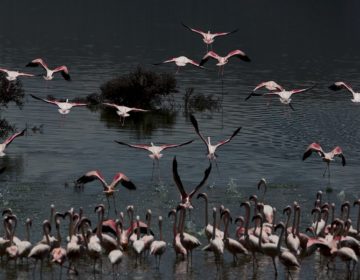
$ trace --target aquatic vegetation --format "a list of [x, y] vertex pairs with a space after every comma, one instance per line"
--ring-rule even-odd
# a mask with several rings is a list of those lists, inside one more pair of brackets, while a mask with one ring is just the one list
[[144, 69], [139, 65], [134, 71], [124, 75], [121, 75], [105, 83], [100, 87], [101, 91], [100, 100], [107, 100], [119, 104], [147, 109], [153, 109], [161, 106], [162, 98], [176, 92], [176, 80], [173, 74], [163, 73], [158, 74], [156, 72]]
[[212, 111], [217, 110], [219, 110], [221, 106], [221, 101], [219, 98], [215, 98], [212, 94], [206, 96], [203, 94], [199, 94], [201, 93], [194, 94], [194, 88], [187, 88], [184, 97], [183, 96], [185, 112], [189, 112], [198, 111], [202, 112], [206, 110]]

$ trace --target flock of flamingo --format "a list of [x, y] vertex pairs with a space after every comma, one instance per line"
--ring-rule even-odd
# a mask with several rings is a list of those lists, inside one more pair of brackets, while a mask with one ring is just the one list
[[[179, 177], [177, 160], [174, 156], [172, 168], [174, 182], [180, 194], [179, 203], [166, 215], [173, 218], [173, 233], [172, 246], [177, 258], [186, 260], [188, 266], [192, 266], [192, 252], [201, 246], [202, 242], [208, 243], [201, 249], [214, 255], [217, 270], [221, 269], [221, 259], [225, 253], [232, 255], [235, 264], [252, 260], [254, 271], [257, 267], [259, 255], [264, 255], [272, 259], [275, 277], [278, 273], [277, 259], [284, 265], [290, 277], [293, 270], [300, 269], [302, 260], [314, 254], [320, 254], [326, 261], [329, 270], [335, 265], [334, 260], [338, 258], [346, 263], [348, 276], [351, 278], [360, 253], [360, 199], [351, 203], [347, 201], [339, 207], [340, 212], [336, 214], [334, 203], [323, 202], [321, 190], [317, 193], [311, 213], [313, 217], [305, 231], [300, 230], [301, 206], [296, 202], [280, 211], [285, 217], [285, 222], [280, 221], [275, 208], [255, 195], [251, 195], [248, 200], [242, 202], [239, 209], [231, 211], [223, 205], [211, 208], [212, 220], [208, 219], [208, 195], [199, 191], [206, 183], [212, 168], [212, 163], [216, 164], [217, 150], [222, 146], [229, 143], [243, 128], [237, 127], [229, 138], [213, 144], [201, 131], [195, 116], [190, 115], [191, 122], [197, 135], [206, 147], [209, 164], [200, 182], [188, 193]], [[16, 236], [17, 217], [10, 208], [4, 209], [2, 214], [3, 218], [4, 235], [0, 238], [0, 259], [6, 256], [8, 260], [31, 259], [38, 261], [50, 261], [68, 269], [69, 273], [78, 273], [77, 265], [80, 259], [90, 258], [96, 271], [95, 263], [103, 261], [103, 256], [107, 255], [113, 269], [125, 258], [136, 257], [136, 263], [144, 261], [150, 253], [156, 260], [156, 269], [159, 269], [162, 256], [170, 251], [168, 244], [163, 238], [162, 227], [164, 220], [163, 216], [158, 216], [158, 233], [156, 237], [151, 224], [152, 213], [149, 208], [145, 214], [145, 222], [140, 219], [141, 213], [136, 213], [133, 205], [128, 205], [124, 211], [117, 211], [115, 193], [119, 184], [130, 190], [136, 190], [136, 185], [124, 174], [118, 171], [109, 185], [99, 170], [92, 170], [77, 178], [75, 185], [81, 187], [95, 180], [100, 182], [108, 202], [107, 217], [105, 217], [106, 207], [100, 203], [94, 210], [98, 216], [96, 227], [80, 208], [78, 213], [72, 208], [64, 212], [56, 212], [53, 204], [50, 210], [50, 219], [44, 220], [42, 226], [43, 238], [36, 243], [30, 241], [31, 218], [26, 219], [26, 238], [22, 240]], [[174, 62], [179, 68], [189, 63], [200, 68], [211, 58], [218, 60], [219, 74], [223, 75], [224, 65], [233, 57], [249, 62], [249, 57], [242, 51], [238, 49], [231, 51], [223, 57], [212, 51], [212, 45], [216, 37], [229, 35], [238, 31], [213, 33], [195, 29], [183, 24], [189, 30], [201, 35], [208, 51], [199, 63], [184, 56], [171, 58], [160, 63]], [[258, 83], [246, 100], [256, 96], [267, 96], [278, 95], [281, 103], [289, 105], [292, 110], [291, 95], [307, 92], [312, 89], [315, 85], [302, 89], [286, 90], [274, 81]], [[204, 199], [205, 207], [204, 240], [200, 241], [198, 237], [186, 231], [185, 223], [187, 215], [195, 211], [192, 199]], [[150, 152], [149, 156], [153, 161], [153, 173], [156, 166], [159, 170], [159, 161], [164, 150], [190, 145], [194, 139], [183, 143], [161, 145], [149, 144], [131, 144], [120, 141], [115, 141], [121, 145]], [[325, 152], [319, 144], [314, 142], [307, 147], [303, 155], [303, 161], [313, 153], [318, 154], [326, 164], [325, 175], [335, 157], [340, 157], [344, 167], [346, 163], [342, 148], [337, 145], [331, 152]], [[58, 71], [66, 81], [71, 80], [67, 65], [50, 69], [42, 58], [37, 58], [28, 63], [28, 67], [41, 66], [47, 73], [42, 77], [49, 82]], [[73, 107], [88, 105], [82, 103], [48, 99], [30, 95], [35, 99], [57, 106], [60, 114], [67, 115]], [[104, 106], [115, 108], [123, 124], [130, 111], [144, 112], [148, 110], [104, 102]], [[344, 82], [336, 82], [329, 87], [333, 90], [346, 89], [352, 93], [354, 102], [360, 102], [360, 95]], [[25, 133], [25, 129], [7, 138], [0, 146], [0, 156], [4, 156], [7, 146]], [[36, 75], [0, 68], [10, 82], [21, 76], [31, 77]], [[350, 218], [351, 208], [359, 207], [358, 217], [355, 229]], [[60, 227], [68, 218], [68, 236], [62, 239]], [[264, 188], [264, 195], [267, 189], [266, 179], [261, 179], [257, 185], [258, 189]], [[112, 197], [115, 218], [109, 218], [110, 200]], [[55, 225], [56, 234], [50, 234]], [[259, 93], [264, 87], [268, 92]], [[240, 209], [244, 209], [244, 214], [240, 216]], [[236, 228], [232, 231], [231, 224], [235, 224]], [[0, 172], [5, 172], [3, 167]], [[124, 212], [128, 217], [127, 221]]]

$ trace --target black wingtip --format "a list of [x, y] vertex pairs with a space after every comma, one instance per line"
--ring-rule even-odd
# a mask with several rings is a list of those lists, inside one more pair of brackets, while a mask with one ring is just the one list
[[130, 190], [136, 190], [136, 188], [135, 184], [130, 181], [125, 181], [125, 180], [121, 182], [124, 187]]
[[36, 67], [39, 65], [37, 63], [29, 62], [29, 63], [24, 66], [26, 67]]
[[329, 86], [329, 89], [335, 91], [337, 91], [341, 89], [341, 88], [337, 86], [334, 84], [333, 84]]
[[251, 98], [254, 94], [252, 91], [244, 100], [245, 101], [246, 101]]
[[251, 59], [246, 55], [244, 56], [242, 56], [241, 59], [246, 62], [251, 62]]

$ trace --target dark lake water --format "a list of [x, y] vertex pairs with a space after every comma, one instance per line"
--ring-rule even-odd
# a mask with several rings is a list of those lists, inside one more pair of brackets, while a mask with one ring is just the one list
[[[0, 22], [3, 29], [0, 34], [0, 67], [40, 73], [40, 69], [25, 69], [25, 65], [34, 58], [43, 57], [51, 67], [66, 63], [74, 81], [66, 82], [59, 76], [48, 82], [39, 77], [21, 79], [26, 96], [22, 111], [13, 105], [1, 110], [1, 116], [20, 128], [43, 125], [43, 133], [30, 133], [25, 137], [16, 139], [0, 162], [9, 168], [0, 178], [0, 208], [11, 207], [20, 220], [17, 236], [24, 237], [24, 222], [27, 217], [34, 219], [30, 238], [35, 244], [41, 237], [41, 222], [49, 216], [51, 203], [60, 211], [83, 207], [85, 214], [95, 221], [94, 207], [106, 200], [98, 183], [89, 183], [81, 193], [74, 190], [72, 182], [89, 170], [99, 169], [109, 182], [117, 171], [125, 172], [138, 188], [134, 193], [121, 187], [116, 195], [118, 207], [123, 211], [131, 203], [143, 220], [147, 208], [151, 208], [154, 216], [164, 215], [164, 237], [169, 245], [160, 269], [156, 271], [154, 259], [148, 256], [144, 263], [135, 267], [133, 255], [125, 255], [117, 274], [132, 279], [201, 279], [205, 278], [234, 279], [271, 279], [273, 275], [271, 258], [259, 257], [260, 266], [254, 275], [250, 258], [241, 258], [239, 265], [233, 265], [231, 256], [225, 254], [221, 270], [217, 272], [213, 256], [198, 249], [194, 251], [192, 268], [187, 269], [186, 262], [177, 262], [172, 247], [172, 223], [166, 218], [168, 211], [177, 204], [179, 195], [172, 178], [171, 165], [173, 157], [177, 157], [180, 174], [186, 189], [190, 189], [200, 181], [208, 164], [203, 143], [198, 138], [184, 109], [183, 97], [187, 88], [193, 87], [196, 92], [222, 99], [220, 110], [194, 112], [202, 132], [216, 141], [226, 139], [239, 125], [243, 128], [233, 140], [218, 150], [219, 173], [214, 167], [203, 191], [208, 193], [211, 207], [223, 204], [232, 211], [234, 217], [245, 212], [238, 206], [252, 194], [261, 195], [255, 187], [260, 178], [266, 178], [269, 184], [266, 201], [280, 210], [297, 200], [303, 209], [301, 231], [311, 224], [311, 211], [317, 190], [325, 191], [325, 200], [339, 205], [346, 200], [353, 201], [359, 197], [358, 185], [360, 152], [359, 105], [351, 102], [351, 96], [347, 91], [332, 92], [327, 87], [335, 81], [343, 80], [360, 90], [359, 29], [358, 4], [353, 1], [330, 3], [323, 1], [292, 4], [282, 1], [248, 1], [207, 2], [191, 1], [175, 3], [161, 1], [125, 3], [92, 1], [33, 4], [29, 1], [5, 1], [0, 14]], [[154, 71], [176, 73], [175, 65], [154, 66], [150, 64], [184, 54], [198, 62], [207, 50], [200, 37], [181, 26], [181, 22], [200, 29], [220, 31], [240, 30], [231, 36], [217, 39], [212, 47], [221, 55], [238, 47], [248, 54], [253, 62], [247, 63], [233, 59], [226, 66], [222, 85], [213, 62], [207, 63], [208, 71], [185, 66], [176, 76], [178, 93], [174, 93], [175, 109], [170, 115], [159, 115], [153, 112], [133, 114], [122, 127], [117, 115], [75, 107], [64, 119], [52, 106], [30, 98], [29, 93], [44, 97], [51, 95], [57, 98], [72, 98], [100, 92], [100, 86], [113, 77], [132, 71], [139, 65]], [[254, 97], [245, 103], [245, 98], [258, 83], [274, 79], [286, 88], [302, 88], [317, 84], [313, 91], [293, 97], [294, 112], [274, 98], [269, 106], [266, 98]], [[147, 153], [116, 144], [114, 140], [132, 143], [180, 143], [196, 139], [191, 145], [165, 151], [160, 163], [162, 183], [157, 185], [151, 180], [152, 162]], [[303, 162], [302, 155], [308, 145], [317, 140], [327, 151], [340, 144], [348, 164], [343, 168], [339, 158], [331, 165], [331, 179], [321, 177], [325, 166], [316, 155]], [[294, 279], [342, 279], [346, 267], [341, 263], [328, 276], [320, 263], [318, 255], [302, 260], [301, 269], [291, 272]], [[40, 279], [39, 269], [33, 272], [33, 261], [28, 265], [1, 264], [0, 279]], [[102, 273], [93, 274], [91, 265], [84, 261], [79, 264], [80, 277], [68, 276], [77, 279], [109, 279], [113, 277], [108, 259], [104, 256]], [[203, 201], [194, 201], [191, 229], [200, 234], [203, 224]], [[59, 267], [44, 267], [42, 279], [59, 279]], [[286, 272], [279, 263], [279, 279], [286, 279]], [[197, 234], [202, 243], [207, 244], [204, 235]], [[350, 215], [355, 219], [355, 209]], [[232, 224], [231, 235], [235, 228]]]

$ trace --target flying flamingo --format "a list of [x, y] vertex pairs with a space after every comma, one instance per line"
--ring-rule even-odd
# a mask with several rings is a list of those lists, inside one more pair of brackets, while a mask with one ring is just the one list
[[306, 92], [312, 89], [316, 86], [316, 84], [312, 86], [307, 88], [302, 89], [286, 90], [284, 89], [279, 91], [275, 91], [264, 93], [259, 93], [253, 92], [245, 99], [247, 100], [252, 96], [272, 96], [276, 95], [279, 96], [279, 99], [282, 104], [289, 105], [289, 106], [293, 111], [294, 109], [291, 103], [290, 102], [292, 101], [291, 97], [294, 93], [295, 94]]
[[124, 125], [125, 119], [125, 118], [130, 116], [129, 112], [133, 111], [136, 112], [147, 112], [150, 110], [146, 110], [132, 107], [128, 107], [119, 105], [112, 103], [102, 103], [105, 105], [111, 107], [116, 108], [117, 111], [116, 112], [120, 117], [120, 121], [122, 121], [122, 125]]
[[230, 32], [220, 32], [212, 33], [209, 31], [205, 32], [197, 29], [192, 28], [182, 23], [183, 26], [191, 31], [199, 34], [203, 37], [203, 41], [207, 46], [207, 52], [210, 44], [211, 50], [212, 48], [212, 44], [215, 40], [216, 37], [229, 35], [238, 31], [238, 29], [236, 29]]
[[215, 154], [216, 149], [229, 142], [233, 139], [232, 138], [236, 136], [242, 127], [237, 128], [229, 138], [225, 140], [221, 141], [216, 144], [215, 145], [211, 144], [211, 139], [209, 136], [207, 139], [200, 133], [197, 120], [196, 119], [193, 115], [190, 115], [190, 119], [192, 124], [194, 127], [196, 132], [205, 144], [207, 148], [207, 152], [208, 152], [207, 156], [209, 160], [209, 161], [214, 160], [217, 166], [216, 158], [217, 158], [216, 152]]
[[148, 156], [153, 160], [152, 179], [153, 178], [155, 165], [157, 167], [159, 171], [159, 179], [160, 177], [160, 170], [159, 161], [163, 154], [161, 154], [162, 151], [170, 148], [174, 148], [183, 146], [191, 143], [195, 140], [191, 140], [180, 144], [172, 144], [154, 145], [151, 141], [150, 145], [142, 144], [129, 144], [119, 141], [114, 141], [119, 144], [134, 148], [150, 151], [148, 152], [152, 153]]
[[273, 92], [274, 91], [281, 91], [285, 90], [284, 88], [274, 81], [267, 81], [259, 84], [253, 89], [252, 93], [246, 97], [245, 101], [249, 99], [250, 97], [254, 95], [253, 93], [258, 90], [262, 88], [266, 88], [268, 90]]
[[200, 68], [204, 68], [204, 67], [200, 65], [196, 62], [190, 59], [185, 56], [180, 56], [178, 57], [174, 57], [170, 59], [159, 63], [155, 63], [154, 65], [159, 65], [167, 63], [171, 63], [174, 62], [177, 66], [177, 68], [176, 75], [179, 71], [180, 67], [183, 67], [187, 65], [187, 64], [191, 64], [195, 66]]
[[360, 94], [359, 92], [355, 92], [349, 85], [344, 82], [340, 81], [336, 82], [328, 87], [332, 90], [337, 91], [343, 89], [347, 89], [353, 95], [353, 99], [351, 99], [351, 101], [356, 103], [360, 102]]
[[332, 151], [328, 152], [324, 152], [322, 148], [318, 143], [315, 142], [310, 144], [306, 150], [303, 155], [303, 160], [307, 159], [313, 152], [316, 152], [322, 159], [327, 164], [325, 170], [323, 174], [324, 177], [325, 175], [327, 170], [329, 170], [328, 175], [330, 178], [330, 162], [333, 161], [335, 156], [341, 157], [342, 161], [342, 165], [345, 166], [346, 162], [343, 152], [340, 146], [336, 146]]
[[18, 132], [14, 134], [8, 138], [1, 144], [0, 145], [0, 157], [3, 157], [5, 155], [4, 151], [9, 144], [16, 138], [20, 136], [23, 136], [25, 133], [26, 129], [25, 129], [20, 132]]
[[33, 60], [26, 65], [26, 67], [35, 67], [40, 66], [44, 68], [46, 72], [46, 76], [44, 76], [42, 77], [46, 80], [51, 80], [55, 77], [53, 75], [58, 72], [61, 72], [61, 74], [65, 80], [70, 81], [71, 79], [69, 73], [68, 68], [64, 65], [57, 67], [54, 69], [50, 69], [44, 61], [43, 59], [39, 58]]
[[87, 106], [87, 104], [85, 103], [73, 102], [69, 102], [69, 100], [67, 98], [65, 102], [64, 101], [44, 99], [36, 96], [32, 94], [29, 95], [35, 99], [40, 100], [47, 103], [55, 105], [59, 107], [58, 112], [63, 115], [69, 114], [72, 107], [83, 106]]
[[13, 71], [2, 68], [0, 68], [0, 72], [1, 72], [5, 73], [7, 81], [15, 81], [18, 77], [23, 76], [28, 77], [32, 77], [35, 75], [31, 74], [25, 73], [17, 71]]
[[211, 169], [211, 163], [210, 165], [205, 171], [204, 176], [201, 182], [189, 193], [186, 192], [182, 183], [179, 175], [177, 169], [177, 164], [176, 157], [174, 157], [173, 162], [173, 176], [175, 183], [176, 184], [181, 195], [181, 204], [186, 208], [191, 210], [193, 207], [191, 201], [192, 197], [196, 194], [205, 183], [210, 173]]
[[130, 190], [134, 190], [137, 188], [136, 187], [130, 180], [126, 175], [120, 172], [116, 173], [111, 184], [107, 184], [103, 176], [99, 171], [95, 170], [94, 171], [90, 171], [85, 174], [78, 179], [76, 180], [75, 184], [80, 186], [87, 183], [95, 180], [99, 180], [102, 183], [103, 187], [103, 191], [106, 196], [109, 205], [109, 209], [110, 207], [109, 197], [112, 196], [115, 210], [115, 213], [117, 213], [115, 202], [114, 194], [116, 186], [120, 183], [126, 188]]
[[212, 51], [209, 51], [202, 59], [199, 64], [201, 66], [205, 64], [211, 57], [219, 62], [215, 65], [219, 66], [219, 74], [221, 73], [222, 77], [224, 73], [224, 65], [228, 63], [229, 59], [233, 57], [237, 57], [242, 60], [248, 62], [250, 62], [251, 61], [249, 57], [242, 51], [238, 49], [231, 51], [227, 54], [227, 55], [223, 57]]

